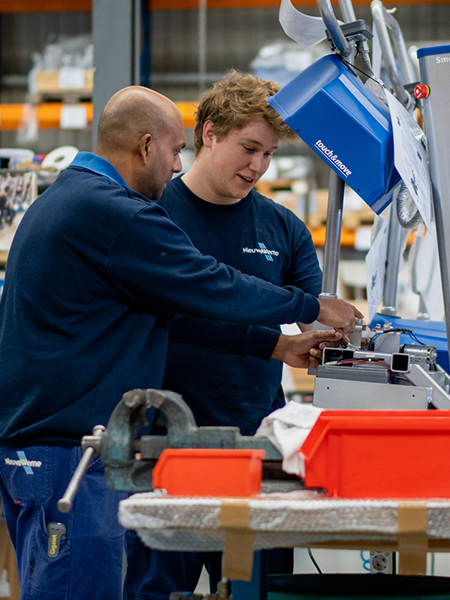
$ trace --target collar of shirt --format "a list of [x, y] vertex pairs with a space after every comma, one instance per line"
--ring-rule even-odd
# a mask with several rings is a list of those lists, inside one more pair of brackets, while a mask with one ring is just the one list
[[70, 165], [71, 166], [81, 167], [90, 171], [107, 177], [118, 184], [128, 187], [125, 181], [114, 167], [107, 161], [101, 157], [93, 153], [84, 151], [78, 153]]

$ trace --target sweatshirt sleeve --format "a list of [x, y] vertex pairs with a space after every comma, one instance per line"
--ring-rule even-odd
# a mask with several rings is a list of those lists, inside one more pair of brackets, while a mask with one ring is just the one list
[[108, 260], [106, 278], [112, 294], [125, 304], [166, 313], [175, 313], [254, 325], [275, 325], [300, 321], [308, 323], [316, 319], [319, 312], [319, 303], [313, 295], [291, 286], [281, 288], [256, 277], [246, 275], [237, 270], [218, 262], [212, 257], [201, 254], [182, 230], [170, 220], [163, 208], [153, 203], [137, 213], [125, 226], [117, 238]]
[[169, 341], [176, 342], [208, 348], [231, 354], [242, 356], [254, 356], [269, 361], [280, 336], [280, 330], [267, 327], [249, 325], [189, 317], [182, 315], [170, 315]]

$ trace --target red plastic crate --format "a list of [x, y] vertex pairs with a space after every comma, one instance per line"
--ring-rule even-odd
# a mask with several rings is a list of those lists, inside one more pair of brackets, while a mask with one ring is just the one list
[[265, 454], [264, 450], [203, 449], [202, 449], [164, 449], [153, 470], [153, 487], [165, 489], [169, 494], [178, 495], [201, 496], [237, 497], [254, 495], [260, 493], [262, 474], [262, 464]]
[[324, 488], [330, 496], [345, 498], [450, 498], [450, 412], [434, 410], [424, 411], [336, 411], [323, 411], [300, 450], [305, 462], [305, 486], [315, 488]]

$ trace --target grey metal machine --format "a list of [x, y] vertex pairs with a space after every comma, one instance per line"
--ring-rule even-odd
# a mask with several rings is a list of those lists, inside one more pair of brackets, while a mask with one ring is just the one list
[[[432, 346], [424, 345], [412, 332], [387, 323], [371, 333], [360, 323], [347, 348], [342, 350], [330, 349], [324, 351], [323, 364], [317, 369], [313, 402], [317, 407], [340, 409], [403, 410], [437, 408], [443, 410], [450, 409], [449, 376], [436, 362], [436, 349]], [[371, 7], [387, 71], [396, 97], [408, 109], [414, 109], [417, 101], [417, 89], [427, 88], [430, 92], [422, 101], [422, 111], [427, 138], [435, 215], [438, 233], [442, 280], [445, 306], [450, 306], [450, 243], [446, 234], [446, 223], [450, 223], [450, 180], [448, 160], [450, 139], [450, 121], [446, 116], [450, 86], [450, 46], [422, 49], [418, 51], [422, 84], [416, 88], [417, 80], [398, 23], [378, 0], [373, 0]], [[322, 297], [336, 298], [344, 181], [332, 171], [330, 182], [324, 262]], [[396, 194], [397, 214], [392, 210], [389, 233], [388, 266], [385, 282], [383, 314], [396, 317], [395, 308], [398, 266], [400, 258], [402, 227], [412, 227], [421, 221], [419, 213], [405, 219], [406, 188], [404, 184]], [[346, 44], [335, 33], [339, 28], [331, 6], [327, 0], [319, 0], [318, 4], [329, 35], [333, 39], [335, 51], [346, 58], [358, 51], [370, 71], [371, 66], [364, 47], [365, 41], [362, 37]], [[345, 19], [355, 20], [352, 6], [346, 2], [341, 8]], [[411, 344], [400, 343], [400, 333], [412, 335]], [[393, 50], [388, 34], [388, 29], [393, 39]], [[447, 320], [447, 338], [450, 325]]]
[[[370, 410], [424, 410], [431, 409], [450, 410], [450, 377], [436, 362], [436, 348], [418, 343], [401, 344], [400, 335], [406, 331], [397, 329], [388, 324], [372, 331], [367, 338], [358, 345], [349, 344], [345, 349], [328, 348], [323, 351], [323, 363], [317, 368], [313, 401], [314, 405], [322, 408]], [[368, 333], [362, 326], [360, 334]]]
[[442, 46], [438, 46], [419, 49], [417, 53], [419, 60], [421, 83], [422, 87], [418, 88], [417, 95], [421, 103], [421, 110], [428, 147], [430, 174], [437, 233], [443, 295], [444, 300], [447, 341], [450, 334], [450, 237], [448, 228], [450, 223], [450, 121], [448, 114], [448, 106], [450, 91], [450, 44]]
[[[373, 0], [370, 5], [374, 26], [378, 35], [381, 53], [387, 74], [392, 85], [393, 93], [398, 100], [408, 111], [412, 112], [416, 106], [413, 90], [418, 81], [410, 56], [407, 50], [400, 26], [395, 18], [384, 6], [381, 0]], [[397, 316], [396, 306], [398, 275], [404, 234], [408, 235], [410, 230], [421, 222], [420, 213], [415, 209], [412, 215], [409, 211], [407, 190], [404, 185], [395, 194], [394, 203], [396, 210], [390, 213], [388, 246], [386, 272], [384, 284], [383, 303], [380, 313], [389, 316]]]

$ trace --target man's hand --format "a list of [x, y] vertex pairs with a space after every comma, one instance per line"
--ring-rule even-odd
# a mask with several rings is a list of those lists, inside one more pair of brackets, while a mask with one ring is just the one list
[[295, 335], [288, 335], [281, 334], [272, 354], [272, 358], [275, 358], [293, 367], [302, 368], [317, 368], [320, 363], [323, 348], [329, 346], [339, 346], [338, 342], [343, 337], [341, 333], [330, 330], [313, 330]]
[[364, 319], [364, 315], [355, 307], [349, 303], [341, 299], [325, 299], [319, 298], [320, 310], [317, 320], [321, 324], [329, 326], [342, 333], [351, 333], [355, 330], [356, 319]]

